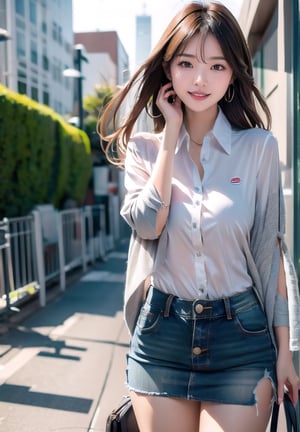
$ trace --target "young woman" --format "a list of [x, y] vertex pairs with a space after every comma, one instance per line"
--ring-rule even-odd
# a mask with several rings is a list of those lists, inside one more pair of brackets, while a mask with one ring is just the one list
[[[300, 349], [299, 328], [300, 308], [296, 276], [285, 246], [283, 235], [283, 208], [277, 142], [270, 130], [270, 112], [254, 83], [250, 55], [239, 25], [230, 12], [220, 3], [205, 4], [193, 2], [185, 6], [169, 24], [153, 52], [107, 108], [99, 123], [107, 157], [114, 163], [125, 166], [125, 182], [126, 194], [121, 213], [132, 229], [129, 252], [125, 296], [125, 318], [132, 336], [127, 367], [128, 386], [141, 432], [254, 432], [265, 431], [270, 415], [273, 400], [282, 401], [284, 391], [288, 391], [293, 403], [297, 402], [299, 380], [293, 364], [291, 351]], [[154, 121], [154, 132], [134, 132], [134, 127], [144, 108]], [[129, 94], [136, 88], [136, 100], [125, 119], [120, 119], [121, 110]], [[257, 110], [258, 105], [265, 116], [266, 125]], [[112, 122], [115, 130], [108, 134]]]

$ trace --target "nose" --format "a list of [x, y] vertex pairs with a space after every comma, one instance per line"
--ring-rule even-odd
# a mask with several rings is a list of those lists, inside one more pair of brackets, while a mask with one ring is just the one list
[[206, 85], [207, 83], [207, 77], [205, 71], [201, 69], [197, 69], [195, 72], [194, 79], [194, 84], [199, 85]]

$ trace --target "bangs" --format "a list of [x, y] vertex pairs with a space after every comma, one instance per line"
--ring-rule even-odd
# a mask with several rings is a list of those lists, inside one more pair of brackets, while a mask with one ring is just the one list
[[204, 8], [194, 10], [182, 18], [171, 31], [169, 36], [169, 40], [164, 57], [164, 61], [169, 62], [173, 60], [173, 58], [182, 53], [185, 49], [189, 41], [195, 36], [199, 36], [199, 60], [205, 62], [204, 53], [204, 46], [208, 34], [212, 34], [216, 37], [222, 48], [222, 44], [220, 42], [217, 28], [218, 24], [212, 15]]

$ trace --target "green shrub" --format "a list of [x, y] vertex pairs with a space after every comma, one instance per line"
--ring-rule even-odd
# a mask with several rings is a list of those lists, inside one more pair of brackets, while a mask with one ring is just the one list
[[58, 208], [66, 197], [73, 199], [79, 204], [83, 202], [92, 171], [92, 159], [89, 139], [84, 132], [68, 124], [56, 113], [48, 107], [41, 105], [25, 96], [15, 93], [0, 84], [0, 217], [10, 217], [26, 215], [36, 204], [51, 203]]

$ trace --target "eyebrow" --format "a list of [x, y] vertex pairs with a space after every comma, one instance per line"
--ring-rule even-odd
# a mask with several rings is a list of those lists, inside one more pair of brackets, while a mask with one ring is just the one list
[[[193, 54], [184, 53], [180, 53], [176, 56], [179, 57], [195, 58], [197, 57]], [[223, 56], [213, 56], [211, 57], [210, 57], [206, 60], [221, 60], [226, 61], [225, 57]]]

